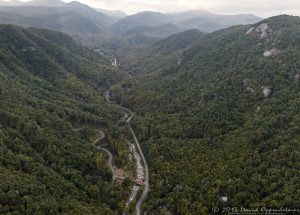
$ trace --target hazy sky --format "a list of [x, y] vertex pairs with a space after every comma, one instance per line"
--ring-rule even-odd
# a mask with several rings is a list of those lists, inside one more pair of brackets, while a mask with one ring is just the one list
[[[300, 15], [300, 0], [77, 0], [83, 3], [91, 5], [91, 6], [106, 9], [121, 10], [125, 12], [130, 14], [135, 13], [141, 11], [158, 11], [167, 12], [180, 11], [192, 9], [202, 9], [207, 10], [218, 13], [227, 14], [248, 13], [252, 13], [264, 17], [281, 14], [285, 13], [286, 14]], [[69, 2], [70, 0], [64, 0]]]

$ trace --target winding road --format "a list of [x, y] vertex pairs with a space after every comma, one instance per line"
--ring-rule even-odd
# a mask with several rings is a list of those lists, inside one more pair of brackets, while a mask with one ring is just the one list
[[96, 139], [93, 143], [99, 151], [100, 150], [101, 150], [107, 153], [109, 157], [108, 161], [109, 167], [111, 171], [113, 176], [112, 180], [116, 179], [115, 178], [114, 168], [112, 163], [113, 159], [113, 156], [110, 151], [103, 147], [99, 145], [95, 145], [100, 141], [103, 140], [106, 136], [104, 132], [100, 130], [98, 132], [100, 135], [100, 137]]
[[[138, 155], [142, 158], [143, 168], [144, 188], [142, 194], [136, 204], [136, 215], [140, 215], [141, 211], [141, 207], [147, 196], [149, 191], [149, 172], [148, 165], [135, 133], [130, 124], [131, 121], [134, 115], [132, 111], [129, 109], [121, 106], [117, 104], [113, 104], [115, 105], [121, 109], [125, 111], [123, 118], [119, 121], [121, 121], [125, 120], [126, 121], [134, 141], [134, 144], [138, 150], [137, 151]], [[96, 144], [104, 139], [105, 139], [106, 136], [104, 132], [100, 130], [95, 130], [100, 135], [97, 139], [93, 141], [93, 145], [95, 145], [98, 150], [101, 150], [108, 154], [109, 158], [108, 161], [109, 167], [111, 171], [113, 176], [112, 181], [116, 178], [114, 168], [112, 161], [113, 161], [113, 156], [111, 152], [105, 148], [101, 146]], [[132, 192], [133, 191], [129, 197], [128, 203], [132, 201], [136, 196], [137, 192], [140, 188], [138, 186], [134, 184], [132, 188]], [[106, 102], [112, 104], [112, 103], [110, 99], [110, 90], [109, 90], [104, 93], [104, 95]], [[73, 129], [73, 131], [79, 131], [83, 129], [81, 128], [76, 128], [78, 129]], [[138, 166], [135, 168], [137, 168], [136, 172], [138, 172]], [[132, 144], [127, 140], [128, 144]]]
[[[112, 180], [113, 182], [115, 178], [116, 178], [114, 170], [114, 167], [112, 163], [113, 161], [113, 156], [111, 152], [105, 148], [99, 145], [96, 145], [99, 142], [104, 139], [105, 139], [106, 136], [104, 132], [100, 130], [93, 130], [100, 134], [100, 137], [93, 141], [93, 146], [94, 144], [98, 150], [101, 150], [108, 154], [109, 158], [108, 161], [109, 167], [111, 171], [113, 176]], [[75, 128], [77, 129], [73, 129], [73, 131], [80, 131], [84, 128]]]
[[[138, 140], [135, 133], [130, 124], [130, 122], [132, 119], [134, 114], [133, 113], [130, 109], [123, 107], [119, 105], [115, 104], [117, 106], [125, 111], [124, 117], [123, 117], [126, 121], [128, 125], [129, 129], [134, 141], [134, 143], [138, 150], [138, 153], [142, 159], [144, 168], [144, 188], [141, 196], [137, 202], [136, 205], [136, 214], [139, 215], [140, 215], [141, 211], [141, 206], [142, 204], [145, 200], [148, 194], [149, 190], [149, 171], [147, 162], [144, 156], [143, 152], [141, 148]], [[110, 90], [109, 90], [104, 93], [105, 98], [108, 103], [112, 103], [110, 99]], [[135, 189], [136, 185], [134, 185], [133, 190]]]

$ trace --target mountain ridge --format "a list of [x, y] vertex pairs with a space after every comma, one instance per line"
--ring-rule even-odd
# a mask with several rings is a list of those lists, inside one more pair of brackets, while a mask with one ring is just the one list
[[[298, 169], [299, 143], [300, 139], [298, 124], [300, 117], [298, 107], [300, 100], [299, 58], [300, 54], [299, 49], [300, 17], [282, 15], [263, 20], [255, 24], [244, 26], [236, 26], [216, 31], [200, 38], [176, 56], [166, 54], [160, 57], [165, 59], [158, 68], [155, 62], [145, 65], [143, 70], [137, 69], [134, 77], [121, 83], [112, 93], [114, 100], [126, 105], [137, 114], [134, 123], [135, 131], [140, 134], [138, 138], [144, 143], [143, 150], [150, 165], [150, 173], [151, 189], [145, 209], [148, 213], [159, 214], [213, 214], [212, 207], [224, 207], [223, 197], [227, 199], [226, 203], [227, 207], [287, 207], [294, 208], [298, 206], [300, 188], [298, 184], [299, 173]], [[146, 56], [144, 60], [150, 61], [162, 50], [158, 49], [153, 55]], [[180, 47], [170, 38], [161, 44], [170, 43], [176, 47]], [[135, 65], [127, 70], [133, 71], [141, 65]], [[275, 49], [267, 55], [263, 53]], [[179, 57], [182, 63], [177, 63]]]
[[[120, 75], [111, 70], [110, 61], [101, 56], [96, 55], [86, 48], [79, 45], [68, 35], [60, 32], [34, 28], [27, 29], [10, 25], [0, 25], [0, 155], [0, 189], [1, 201], [0, 214], [12, 213], [21, 214], [53, 214], [66, 213], [91, 214], [113, 214], [117, 211], [122, 212], [122, 207], [117, 203], [126, 198], [129, 187], [116, 186], [111, 184], [112, 173], [107, 165], [107, 160], [91, 143], [90, 137], [94, 135], [93, 127], [109, 128], [111, 132], [118, 132], [112, 123], [115, 119], [123, 114], [106, 104], [102, 95], [108, 86], [116, 81]], [[119, 138], [104, 140], [111, 145]], [[82, 132], [74, 131], [77, 127], [83, 127]], [[121, 147], [116, 145], [115, 150], [122, 151]], [[110, 135], [108, 130], [106, 135]]]

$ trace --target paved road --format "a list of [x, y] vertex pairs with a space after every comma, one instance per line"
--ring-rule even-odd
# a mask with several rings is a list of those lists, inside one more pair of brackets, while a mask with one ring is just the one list
[[141, 157], [143, 161], [144, 166], [145, 178], [145, 184], [144, 189], [140, 198], [137, 202], [136, 205], [136, 215], [140, 215], [141, 211], [141, 206], [142, 204], [145, 200], [148, 194], [149, 190], [149, 170], [148, 165], [138, 140], [135, 133], [130, 124], [129, 124], [132, 119], [134, 114], [133, 113], [132, 111], [126, 108], [122, 107], [122, 108], [130, 113], [130, 115], [127, 119], [126, 121], [127, 121], [130, 131], [134, 140], [136, 147], [137, 145], [138, 152]]
[[[99, 133], [100, 135], [100, 137], [93, 141], [93, 146], [94, 144], [98, 150], [101, 150], [107, 153], [109, 157], [108, 161], [109, 167], [111, 171], [113, 176], [112, 180], [114, 180], [116, 176], [115, 177], [114, 168], [112, 163], [113, 159], [113, 156], [110, 151], [103, 147], [98, 145], [98, 147], [96, 144], [100, 141], [104, 139], [105, 139], [106, 136], [104, 132], [100, 130], [93, 130]], [[73, 129], [73, 131], [80, 131], [84, 128], [76, 128], [78, 129]]]
[[[142, 204], [145, 200], [148, 194], [149, 190], [149, 172], [148, 165], [141, 148], [138, 140], [134, 131], [130, 125], [130, 121], [131, 121], [134, 115], [132, 111], [129, 109], [116, 104], [117, 106], [125, 111], [124, 118], [128, 124], [130, 131], [134, 140], [134, 142], [138, 150], [138, 152], [142, 159], [144, 168], [145, 176], [145, 184], [144, 189], [140, 198], [137, 202], [136, 205], [136, 214], [139, 215], [140, 215], [141, 211], [141, 206]], [[110, 94], [110, 90], [107, 90], [104, 94], [105, 98], [108, 103], [112, 103], [110, 99], [111, 98]]]
[[139, 215], [140, 215], [141, 207], [142, 204], [145, 200], [148, 194], [149, 190], [149, 171], [147, 162], [142, 151], [139, 143], [135, 134], [135, 133], [130, 125], [129, 126], [130, 130], [134, 139], [136, 145], [138, 149], [139, 153], [142, 158], [144, 164], [145, 176], [145, 184], [143, 192], [140, 198], [137, 202], [136, 207], [136, 214]]
[[[145, 184], [144, 189], [140, 198], [137, 202], [136, 205], [136, 214], [139, 215], [140, 215], [141, 211], [141, 206], [142, 204], [145, 200], [148, 194], [149, 190], [149, 171], [147, 162], [144, 156], [143, 152], [141, 148], [138, 140], [134, 131], [130, 125], [130, 121], [131, 121], [134, 115], [132, 111], [130, 109], [117, 105], [126, 112], [124, 116], [128, 125], [133, 138], [136, 146], [138, 150], [138, 152], [142, 159], [144, 167], [145, 175]], [[107, 102], [110, 103], [111, 103], [110, 96], [110, 90], [109, 90], [105, 92], [105, 97]], [[129, 116], [128, 118], [128, 114], [129, 112]]]
[[[130, 111], [132, 110], [126, 109], [127, 110], [130, 112], [130, 116], [127, 118], [126, 122], [128, 123], [132, 120], [133, 116], [133, 113]], [[134, 134], [134, 131], [133, 132]]]
[[[109, 157], [108, 162], [111, 172], [112, 172], [113, 177], [112, 181], [113, 180], [115, 179], [114, 168], [112, 163], [113, 159], [113, 156], [110, 151], [103, 147], [98, 145], [97, 147], [96, 145], [96, 148], [103, 151], [107, 153]], [[96, 139], [93, 143], [95, 145], [100, 141], [104, 139], [106, 136], [104, 132], [100, 130], [98, 132], [100, 135], [100, 137]]]
[[94, 141], [93, 143], [94, 145], [105, 138], [106, 136], [104, 132], [100, 130], [98, 131], [97, 131], [100, 135], [100, 137], [95, 140]]
[[106, 100], [107, 103], [111, 103], [110, 96], [110, 90], [107, 90], [104, 94], [104, 96]]

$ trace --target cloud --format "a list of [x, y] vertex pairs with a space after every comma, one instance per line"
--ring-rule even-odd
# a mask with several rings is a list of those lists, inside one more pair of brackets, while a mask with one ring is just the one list
[[202, 9], [207, 10], [218, 13], [229, 14], [248, 13], [252, 13], [261, 16], [268, 16], [280, 14], [285, 13], [297, 15], [300, 15], [300, 0], [232, 0], [79, 0], [80, 2], [91, 5], [91, 6], [106, 9], [120, 10], [124, 11], [128, 13], [135, 13], [141, 11], [155, 11], [170, 12], [187, 10], [194, 9]]

